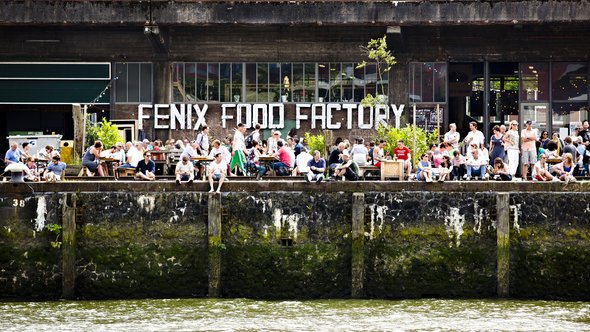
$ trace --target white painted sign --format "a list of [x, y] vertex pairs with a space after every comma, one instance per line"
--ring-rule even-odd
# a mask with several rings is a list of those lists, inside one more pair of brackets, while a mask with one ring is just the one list
[[[303, 122], [310, 122], [311, 129], [368, 129], [377, 128], [380, 124], [387, 125], [389, 119], [394, 117], [396, 129], [400, 127], [400, 118], [404, 109], [404, 104], [377, 105], [376, 107], [364, 107], [360, 104], [348, 103], [295, 103], [295, 115], [296, 129], [300, 129]], [[204, 124], [209, 106], [208, 104], [140, 104], [138, 108], [139, 129], [143, 129], [143, 121], [153, 119], [155, 129], [166, 129], [197, 130]], [[244, 123], [248, 128], [253, 127], [256, 123], [260, 124], [262, 129], [282, 129], [285, 125], [285, 109], [283, 103], [222, 103], [221, 108], [221, 124], [223, 128], [233, 127], [239, 123]]]

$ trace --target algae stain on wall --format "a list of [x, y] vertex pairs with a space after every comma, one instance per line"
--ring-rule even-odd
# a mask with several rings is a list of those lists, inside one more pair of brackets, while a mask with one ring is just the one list
[[515, 205], [510, 205], [510, 207], [509, 207], [513, 215], [513, 226], [515, 230], [519, 233], [520, 233], [519, 217], [520, 217], [521, 213], [521, 204], [517, 204]]
[[[273, 223], [275, 227], [276, 237], [281, 239], [282, 235], [282, 231], [284, 227], [288, 227], [287, 230], [290, 236], [293, 240], [297, 240], [298, 232], [298, 225], [301, 215], [299, 214], [284, 214], [282, 209], [276, 207], [273, 211]], [[266, 233], [266, 227], [265, 229], [265, 235]]]
[[371, 214], [370, 221], [370, 231], [368, 235], [370, 240], [372, 240], [376, 237], [375, 230], [375, 226], [377, 222], [378, 224], [379, 234], [381, 234], [383, 230], [383, 226], [386, 214], [389, 209], [388, 206], [380, 206], [373, 203], [370, 207]]
[[154, 211], [155, 207], [155, 197], [153, 196], [145, 195], [141, 195], [137, 198], [137, 202], [140, 208], [144, 210], [145, 212], [150, 213]]

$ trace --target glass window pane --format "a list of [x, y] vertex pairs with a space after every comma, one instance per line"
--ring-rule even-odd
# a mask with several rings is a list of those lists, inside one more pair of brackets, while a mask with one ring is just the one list
[[292, 102], [300, 102], [302, 101], [304, 82], [304, 77], [303, 73], [304, 69], [304, 64], [293, 64], [293, 69], [292, 67], [293, 72], [292, 89]]
[[353, 90], [354, 68], [354, 64], [350, 63], [345, 63], [347, 64], [342, 64], [342, 71], [341, 75], [342, 83], [342, 91], [343, 93], [342, 98], [342, 102], [348, 102], [353, 100]]
[[523, 101], [545, 101], [549, 100], [549, 78], [548, 63], [523, 63], [520, 67], [521, 82], [522, 86], [520, 90], [520, 99]]
[[533, 123], [533, 127], [539, 129], [539, 133], [544, 130], [548, 130], [547, 124], [549, 104], [545, 103], [536, 104], [530, 103], [532, 104], [522, 104], [521, 109], [522, 110], [520, 116], [525, 121], [530, 119]]
[[302, 101], [307, 102], [311, 102], [316, 101], [316, 67], [315, 63], [306, 63], [304, 66], [304, 88], [301, 102]]
[[288, 102], [292, 101], [292, 77], [291, 64], [289, 63], [285, 63], [281, 64], [281, 75], [282, 79], [281, 94], [281, 101], [284, 102]]
[[207, 100], [207, 64], [205, 63], [197, 63], [197, 74], [196, 87], [197, 101], [203, 101]]
[[184, 79], [185, 101], [189, 102], [193, 102], [197, 99], [195, 97], [196, 95], [196, 89], [195, 85], [196, 79], [196, 63], [186, 63], [185, 66], [185, 79]]
[[173, 67], [173, 79], [172, 83], [173, 85], [172, 98], [173, 102], [184, 102], [184, 63], [176, 63]]
[[553, 100], [567, 100], [571, 101], [588, 100], [588, 83], [587, 76], [588, 68], [585, 63], [553, 63], [552, 68], [552, 86]]
[[423, 63], [422, 66], [422, 102], [433, 102], [434, 98], [433, 93], [434, 82], [433, 81], [433, 75], [434, 67], [432, 63]]
[[340, 102], [342, 98], [342, 72], [340, 63], [330, 63], [330, 97], [329, 101], [334, 102]]
[[276, 63], [270, 63], [269, 66], [269, 102], [276, 102], [280, 101], [281, 86], [282, 82], [280, 70], [280, 64]]
[[268, 73], [268, 63], [259, 63], [257, 68], [258, 74], [258, 95], [257, 102], [269, 102], [269, 96]]
[[242, 82], [243, 74], [242, 70], [243, 66], [241, 63], [235, 63], [231, 65], [232, 69], [232, 101], [235, 102], [241, 102], [242, 100]]
[[128, 102], [139, 102], [139, 63], [129, 63], [128, 66]]
[[214, 63], [208, 63], [208, 87], [209, 101], [220, 101], [219, 94], [219, 65]]
[[410, 78], [409, 98], [410, 102], [415, 103], [422, 102], [421, 81], [422, 72], [421, 71], [421, 63], [410, 63], [410, 71], [409, 80]]
[[[573, 133], [576, 125], [582, 124], [582, 121], [588, 119], [588, 107], [586, 102], [567, 102], [565, 103], [553, 103], [552, 107], [553, 121], [553, 132], [559, 132], [559, 128], [567, 128], [569, 134]], [[565, 138], [560, 134], [560, 138], [564, 139]]]
[[353, 86], [354, 84], [354, 92], [353, 99], [349, 100], [352, 102], [359, 102], [364, 98], [365, 94], [365, 71], [364, 67], [362, 68], [355, 68], [354, 71]]
[[256, 96], [257, 88], [256, 82], [257, 83], [257, 67], [255, 63], [246, 64], [246, 95], [244, 101], [249, 102], [257, 102]]
[[437, 102], [442, 103], [446, 102], [446, 93], [447, 71], [447, 67], [446, 63], [434, 63], [434, 101]]
[[329, 101], [329, 91], [330, 85], [329, 81], [330, 77], [329, 72], [329, 64], [325, 63], [320, 63], [322, 64], [318, 64], [318, 92], [319, 102], [325, 102]]
[[115, 76], [117, 79], [115, 82], [116, 102], [127, 102], [127, 65], [124, 63], [116, 63], [115, 70], [116, 71]]
[[152, 102], [152, 63], [144, 63], [140, 65], [141, 72], [140, 93], [140, 102]]
[[232, 101], [231, 92], [231, 65], [228, 63], [221, 63], [220, 66], [220, 102], [228, 102]]

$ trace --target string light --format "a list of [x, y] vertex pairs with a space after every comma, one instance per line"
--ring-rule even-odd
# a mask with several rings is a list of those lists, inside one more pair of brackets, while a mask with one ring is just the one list
[[93, 99], [88, 105], [88, 107], [93, 107], [106, 93], [111, 87], [115, 80], [116, 81], [118, 78], [118, 76], [114, 76], [116, 77], [112, 78], [102, 91], [98, 94], [98, 96]]

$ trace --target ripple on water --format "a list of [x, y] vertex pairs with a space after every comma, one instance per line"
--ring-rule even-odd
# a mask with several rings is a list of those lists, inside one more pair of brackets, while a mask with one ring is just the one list
[[23, 302], [0, 303], [0, 331], [34, 331], [47, 330], [72, 331], [89, 330], [112, 331], [159, 331], [163, 330], [186, 331], [356, 331], [429, 330], [478, 331], [590, 331], [590, 303], [577, 302], [481, 300], [410, 300], [396, 301], [372, 300], [261, 301], [241, 299], [166, 299], [158, 300]]

